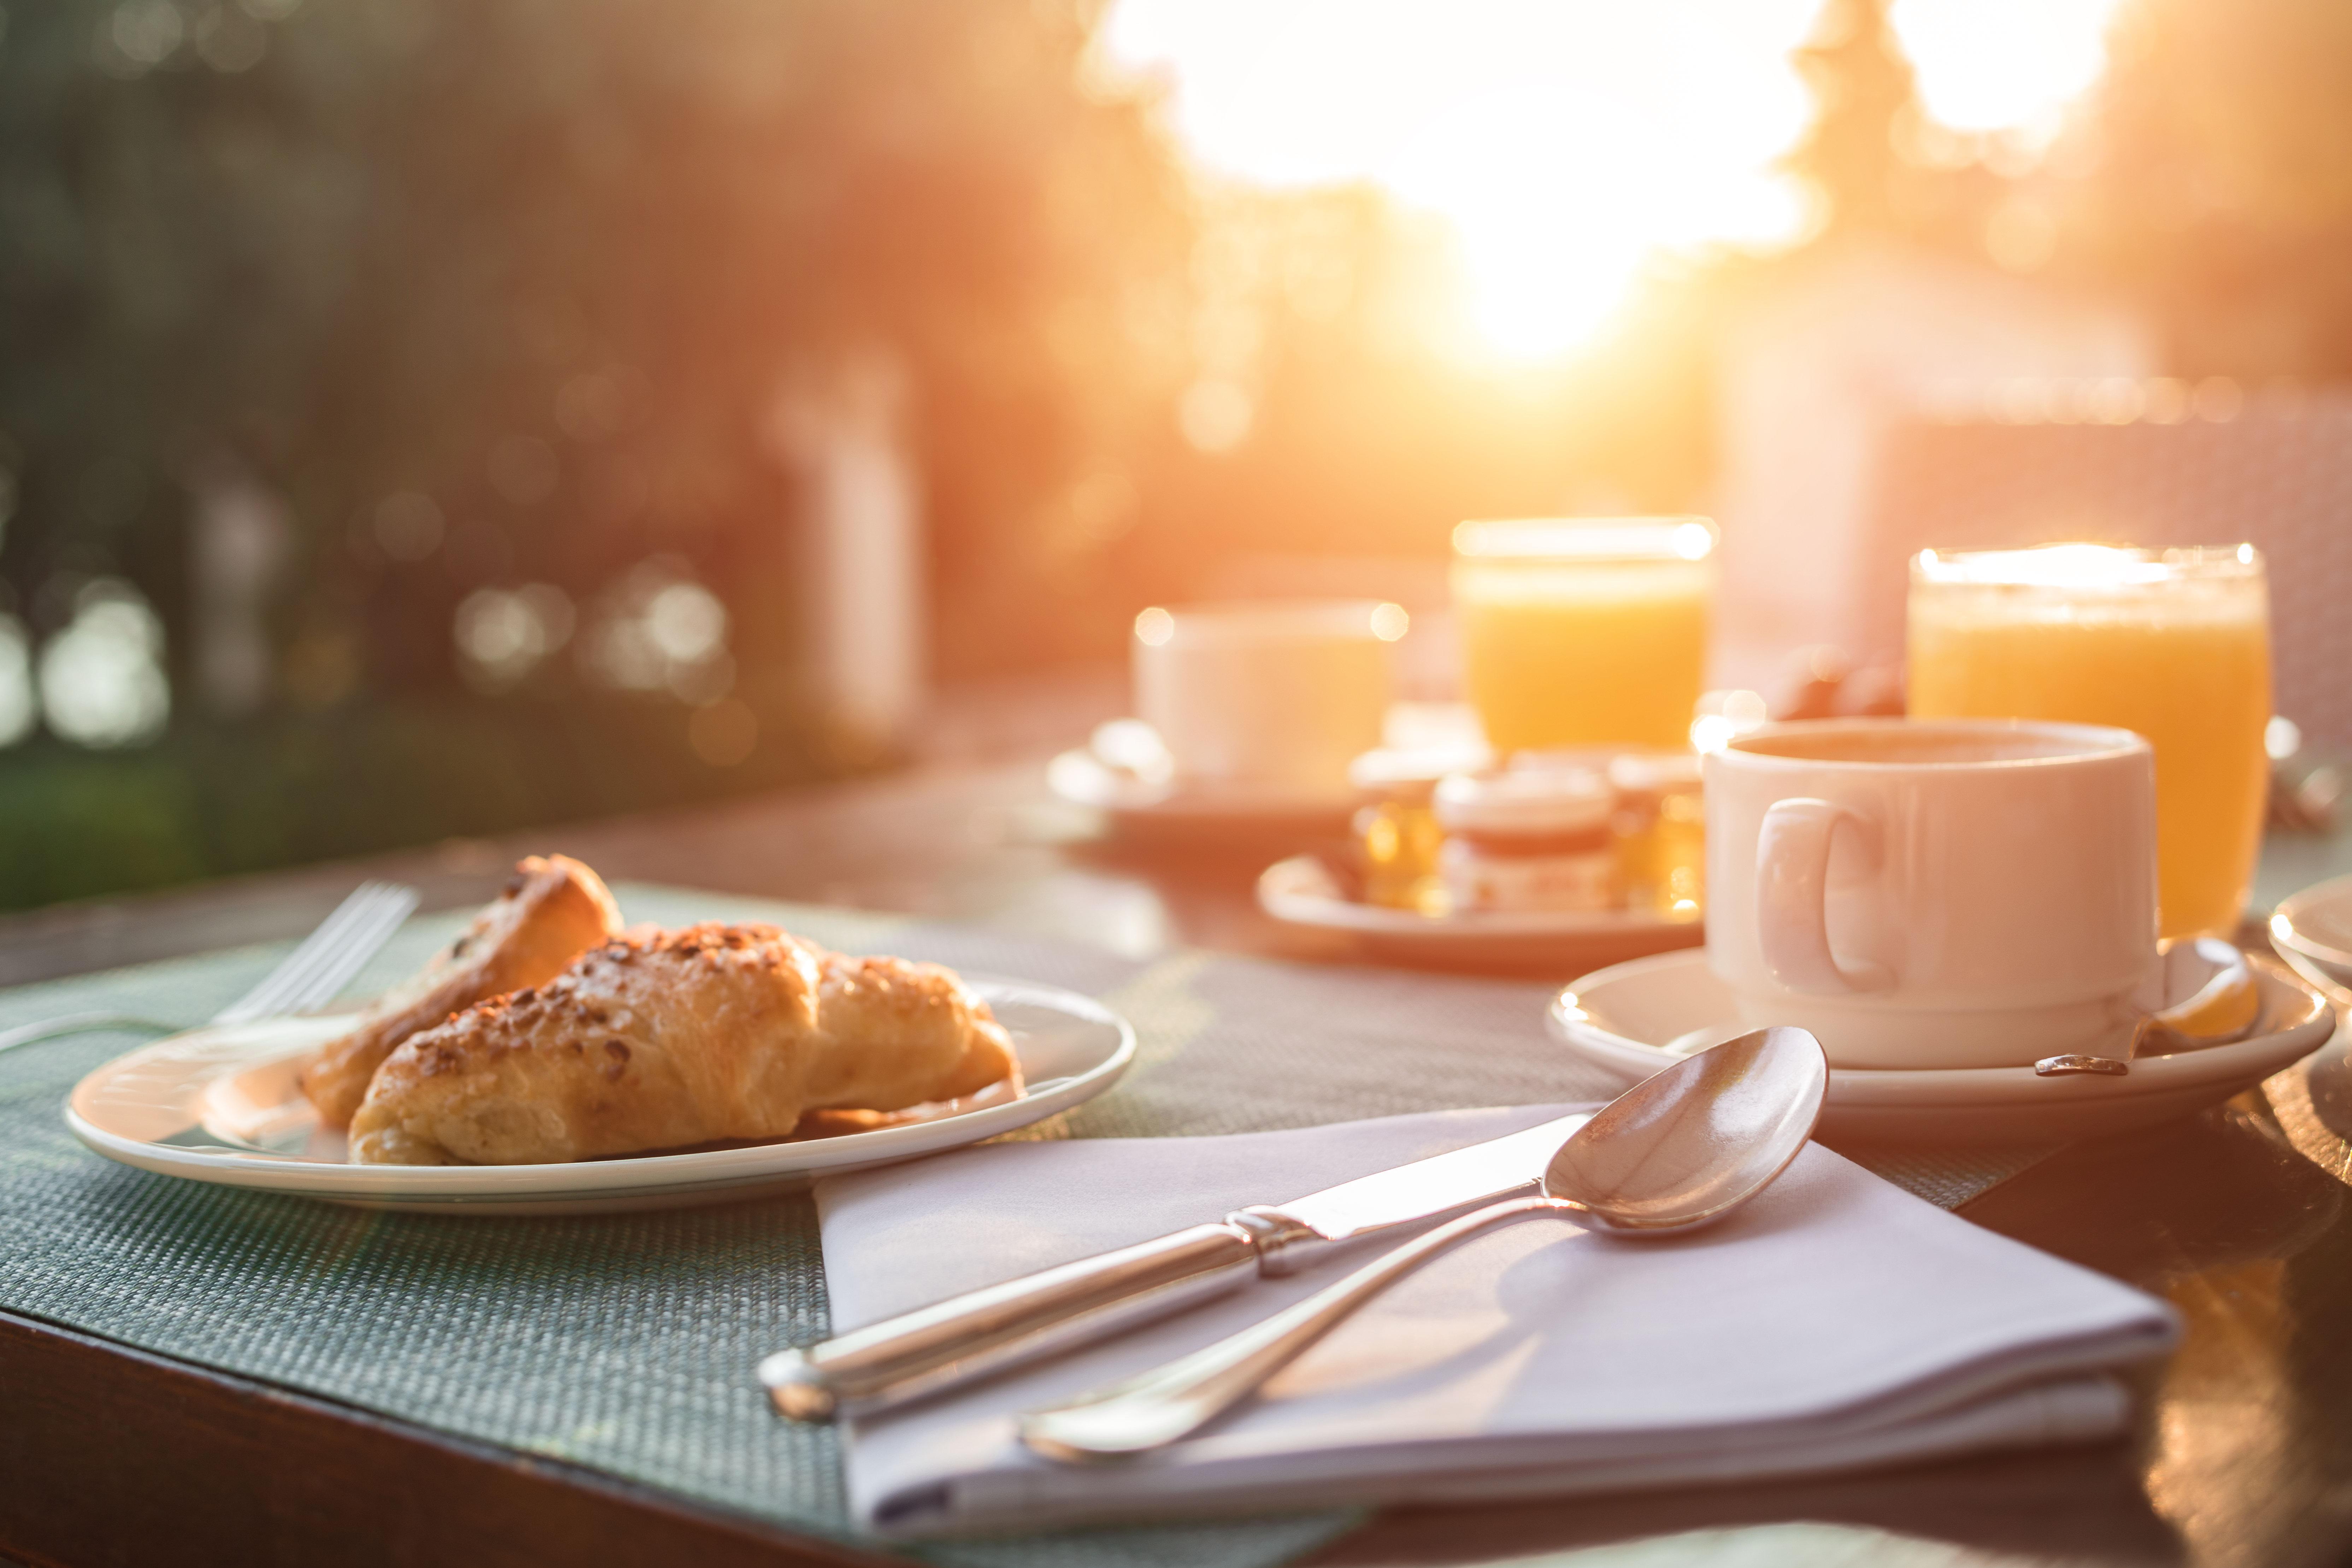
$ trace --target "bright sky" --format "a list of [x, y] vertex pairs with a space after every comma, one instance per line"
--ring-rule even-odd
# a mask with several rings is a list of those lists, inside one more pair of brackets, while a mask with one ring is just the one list
[[[1549, 358], [1584, 341], [1622, 300], [1653, 250], [1721, 241], [1768, 244], [1796, 237], [1804, 217], [1799, 193], [1770, 167], [1804, 128], [1811, 104], [1788, 57], [1807, 34], [1822, 0], [1116, 0], [1102, 38], [1108, 64], [1170, 79], [1175, 131], [1204, 168], [1274, 187], [1370, 180], [1451, 222], [1468, 289], [1467, 312], [1490, 349], [1509, 358]], [[1894, 13], [1930, 116], [1957, 130], [2046, 135], [2104, 68], [2103, 37], [2117, 0], [1896, 0]]]

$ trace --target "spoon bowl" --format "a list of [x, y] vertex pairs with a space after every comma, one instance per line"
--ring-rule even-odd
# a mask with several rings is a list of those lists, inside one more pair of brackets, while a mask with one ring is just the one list
[[1798, 1027], [1769, 1027], [1750, 1032], [1674, 1064], [1628, 1089], [1574, 1132], [1547, 1162], [1538, 1194], [1494, 1204], [1441, 1226], [1263, 1321], [1190, 1355], [1068, 1404], [1023, 1417], [1020, 1436], [1032, 1449], [1055, 1460], [1087, 1462], [1133, 1457], [1180, 1440], [1233, 1407], [1372, 1297], [1426, 1260], [1489, 1226], [1537, 1214], [1566, 1215], [1612, 1236], [1649, 1237], [1680, 1235], [1721, 1218], [1767, 1188], [1803, 1149], [1819, 1120], [1830, 1079], [1827, 1061], [1815, 1037]]
[[1547, 1166], [1540, 1183], [1545, 1197], [1578, 1210], [1591, 1227], [1622, 1235], [1664, 1235], [1713, 1222], [1764, 1189], [1809, 1141], [1825, 1100], [1829, 1070], [1821, 1046], [1807, 1030], [1769, 1027], [1749, 1032], [1668, 1067], [1620, 1095], [1562, 1144]]

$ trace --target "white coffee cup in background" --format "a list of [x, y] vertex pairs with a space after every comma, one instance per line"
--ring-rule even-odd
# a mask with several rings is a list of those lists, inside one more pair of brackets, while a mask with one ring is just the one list
[[1380, 744], [1392, 686], [1392, 647], [1409, 625], [1401, 606], [1374, 601], [1268, 601], [1149, 608], [1137, 616], [1132, 651], [1136, 710], [1165, 743], [1180, 784], [1229, 787], [1300, 799], [1340, 803], [1350, 797], [1347, 767], [1355, 756]]
[[1814, 1032], [1834, 1066], [1878, 1068], [2021, 1066], [2065, 1051], [2123, 1054], [2158, 975], [2154, 774], [2150, 746], [2127, 730], [2016, 721], [1853, 720], [1774, 725], [1737, 739], [1705, 763], [1709, 967], [1736, 993], [1743, 1023], [1796, 1025]]

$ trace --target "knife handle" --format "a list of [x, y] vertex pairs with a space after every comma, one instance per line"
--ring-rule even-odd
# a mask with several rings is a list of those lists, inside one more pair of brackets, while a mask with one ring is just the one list
[[837, 1415], [881, 1408], [1125, 1328], [1234, 1288], [1257, 1272], [1258, 1234], [1237, 1215], [960, 1295], [813, 1345], [777, 1352], [761, 1361], [758, 1373], [780, 1415], [798, 1421], [828, 1421]]

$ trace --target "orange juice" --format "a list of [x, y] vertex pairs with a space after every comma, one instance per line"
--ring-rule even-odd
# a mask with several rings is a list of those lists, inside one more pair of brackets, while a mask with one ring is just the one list
[[1917, 717], [2006, 716], [2117, 725], [2142, 733], [2154, 746], [2158, 794], [2158, 881], [2162, 935], [2227, 934], [2239, 927], [2259, 847], [2270, 772], [2263, 738], [2271, 710], [2267, 594], [2262, 562], [2251, 547], [2162, 552], [2071, 545], [2017, 552], [1926, 552], [1915, 563], [1908, 618], [1909, 712]]
[[1701, 519], [1658, 519], [1465, 523], [1457, 529], [1451, 592], [1461, 628], [1469, 695], [1496, 752], [1603, 744], [1669, 750], [1684, 747], [1704, 675], [1714, 530]]

